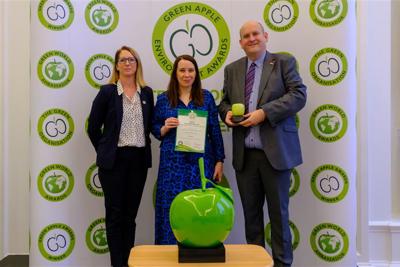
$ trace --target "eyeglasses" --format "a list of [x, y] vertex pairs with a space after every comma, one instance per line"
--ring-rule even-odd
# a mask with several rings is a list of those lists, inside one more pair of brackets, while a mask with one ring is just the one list
[[136, 62], [136, 59], [133, 57], [129, 57], [125, 58], [121, 58], [117, 61], [122, 64], [126, 64], [127, 63], [132, 64]]

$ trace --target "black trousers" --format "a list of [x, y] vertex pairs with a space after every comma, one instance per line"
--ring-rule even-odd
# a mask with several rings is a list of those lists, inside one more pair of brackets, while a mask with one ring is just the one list
[[279, 267], [284, 267], [291, 266], [293, 259], [290, 228], [289, 227], [289, 198], [290, 178], [291, 170], [284, 170], [282, 171], [274, 169], [270, 164], [263, 150], [255, 149], [246, 149], [244, 167], [241, 171], [236, 172], [237, 183], [242, 203], [245, 221], [245, 230], [247, 243], [265, 246], [264, 221], [263, 207], [266, 199], [271, 226], [272, 255], [274, 260], [274, 266]]
[[105, 215], [107, 239], [111, 260], [111, 266], [116, 267], [127, 266], [130, 249], [134, 246], [136, 225], [135, 221], [139, 207], [143, 191], [148, 170], [145, 163], [145, 152], [144, 148], [128, 147], [117, 148], [117, 154], [114, 166], [109, 170], [99, 168], [98, 174], [104, 194], [105, 208]]

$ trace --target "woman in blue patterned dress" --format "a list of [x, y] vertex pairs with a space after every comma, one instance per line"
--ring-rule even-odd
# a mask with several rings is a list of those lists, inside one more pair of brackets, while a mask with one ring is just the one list
[[[218, 111], [212, 95], [209, 91], [202, 89], [198, 66], [194, 58], [187, 55], [182, 55], [176, 58], [167, 91], [158, 96], [154, 112], [152, 131], [155, 137], [161, 140], [160, 153], [160, 162], [158, 174], [156, 197], [155, 224], [155, 244], [176, 244], [176, 240], [171, 229], [169, 219], [169, 211], [172, 200], [182, 191], [189, 190], [201, 187], [201, 183], [198, 162], [198, 157], [204, 157], [206, 177], [213, 178], [215, 182], [220, 182], [223, 174], [224, 147], [218, 119]], [[175, 151], [176, 128], [179, 124], [177, 117], [177, 109], [203, 110], [208, 112], [205, 150], [204, 154], [200, 153], [184, 152]]]

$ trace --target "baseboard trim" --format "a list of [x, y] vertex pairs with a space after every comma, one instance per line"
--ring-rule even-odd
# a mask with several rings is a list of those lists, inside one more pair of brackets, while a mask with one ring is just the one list
[[27, 254], [23, 255], [8, 255], [0, 261], [0, 267], [29, 267], [29, 255], [25, 255]]
[[377, 262], [379, 261], [373, 262], [372, 261], [368, 263], [357, 263], [357, 267], [400, 267], [400, 263], [396, 263], [382, 262]]
[[370, 232], [385, 232], [400, 233], [400, 222], [398, 221], [371, 221], [370, 220], [369, 225]]
[[374, 267], [370, 264], [372, 263], [366, 262], [358, 262], [357, 265], [357, 267]]
[[397, 219], [393, 221], [370, 221], [369, 224], [369, 263], [374, 267], [400, 267], [400, 255], [398, 249], [400, 246], [400, 223]]

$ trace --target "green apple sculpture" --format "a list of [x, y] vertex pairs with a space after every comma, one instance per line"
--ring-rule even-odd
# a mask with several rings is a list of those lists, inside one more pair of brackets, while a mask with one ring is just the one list
[[[207, 248], [220, 246], [229, 234], [233, 226], [234, 220], [234, 216], [233, 195], [231, 189], [217, 185], [205, 177], [204, 172], [204, 162], [203, 158], [199, 158], [199, 166], [201, 178], [202, 188], [198, 189], [184, 191], [177, 195], [173, 201], [170, 208], [170, 224], [177, 241], [184, 246], [196, 248]], [[211, 183], [215, 188], [206, 188], [206, 183]]]
[[245, 111], [245, 107], [244, 104], [240, 103], [236, 103], [232, 105], [232, 120], [234, 123], [238, 123], [242, 121], [243, 120], [243, 116]]

